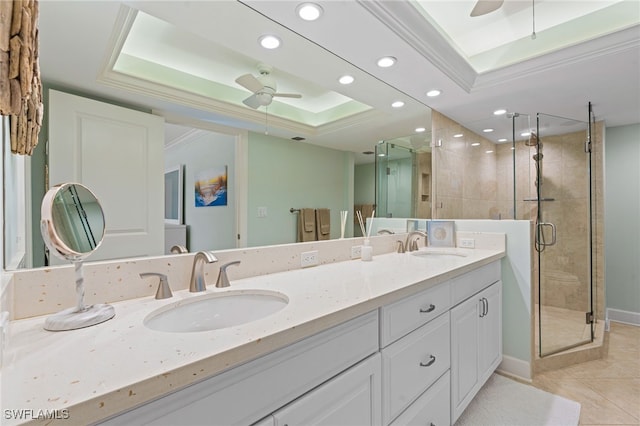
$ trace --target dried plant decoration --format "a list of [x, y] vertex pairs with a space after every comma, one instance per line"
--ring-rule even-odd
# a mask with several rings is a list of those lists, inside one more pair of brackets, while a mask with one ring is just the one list
[[38, 136], [42, 123], [43, 115], [42, 92], [38, 56], [38, 0], [0, 0], [0, 114], [10, 116], [11, 126], [11, 149], [14, 154], [31, 155], [38, 142]]

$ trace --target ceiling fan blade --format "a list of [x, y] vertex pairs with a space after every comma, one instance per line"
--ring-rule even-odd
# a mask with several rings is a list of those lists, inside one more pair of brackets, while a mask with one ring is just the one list
[[471, 17], [475, 17], [484, 15], [494, 11], [500, 8], [503, 4], [505, 0], [478, 0], [470, 14]]
[[292, 98], [301, 98], [302, 96], [301, 94], [283, 93], [275, 93], [271, 96], [283, 97]]
[[262, 104], [258, 98], [259, 97], [255, 94], [243, 100], [244, 104], [249, 107], [255, 109], [259, 108]]
[[239, 77], [235, 80], [238, 84], [242, 86], [248, 90], [254, 93], [261, 91], [263, 87], [262, 83], [251, 74], [246, 74]]

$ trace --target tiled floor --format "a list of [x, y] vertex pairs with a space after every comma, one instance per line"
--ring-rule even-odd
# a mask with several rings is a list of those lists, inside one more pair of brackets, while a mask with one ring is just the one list
[[581, 403], [580, 425], [640, 425], [640, 327], [611, 322], [608, 351], [603, 359], [581, 363], [558, 370], [542, 373], [534, 377], [533, 386]]

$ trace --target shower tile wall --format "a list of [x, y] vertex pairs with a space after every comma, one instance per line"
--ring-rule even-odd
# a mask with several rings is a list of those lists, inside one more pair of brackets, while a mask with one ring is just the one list
[[[512, 143], [496, 144], [476, 134], [440, 113], [432, 111], [433, 141], [442, 141], [441, 146], [433, 149], [435, 219], [513, 219], [513, 156]], [[588, 253], [584, 251], [588, 224], [587, 212], [588, 194], [584, 149], [585, 131], [542, 138], [543, 197], [554, 198], [554, 202], [546, 202], [544, 208], [552, 212], [558, 229], [558, 243], [550, 249], [550, 262], [546, 266], [549, 290], [545, 291], [543, 304], [569, 309], [584, 310], [588, 302], [586, 267]], [[594, 222], [594, 252], [595, 310], [597, 318], [604, 319], [603, 198], [603, 123], [597, 123], [593, 131], [594, 151], [592, 176], [596, 206]], [[515, 144], [516, 182], [516, 219], [536, 221], [537, 203], [524, 199], [536, 197], [535, 183], [536, 175], [535, 164], [532, 159], [536, 149], [520, 141]], [[452, 137], [460, 132], [465, 136], [459, 138]], [[481, 145], [472, 146], [475, 141]]]
[[[485, 153], [495, 149], [495, 145], [489, 140], [478, 135], [436, 111], [432, 111], [432, 118], [433, 140], [441, 146], [432, 149], [435, 177], [434, 182], [435, 192], [435, 200], [434, 218], [461, 219], [467, 218], [482, 219], [497, 219], [501, 214], [497, 206], [497, 169], [495, 152]], [[453, 136], [457, 134], [463, 134], [458, 138]], [[473, 143], [480, 143], [476, 146], [472, 146]]]

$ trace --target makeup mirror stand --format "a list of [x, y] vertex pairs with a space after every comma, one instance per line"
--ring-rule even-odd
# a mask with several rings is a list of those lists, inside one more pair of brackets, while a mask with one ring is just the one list
[[99, 324], [115, 317], [115, 309], [109, 304], [97, 304], [86, 306], [84, 302], [84, 287], [83, 260], [97, 249], [102, 242], [104, 235], [104, 215], [99, 202], [93, 193], [89, 189], [78, 183], [68, 183], [55, 186], [46, 193], [42, 203], [42, 218], [41, 229], [43, 237], [51, 252], [58, 257], [71, 261], [74, 266], [76, 297], [76, 306], [64, 310], [52, 315], [45, 320], [44, 329], [51, 331], [62, 331], [83, 328]]

